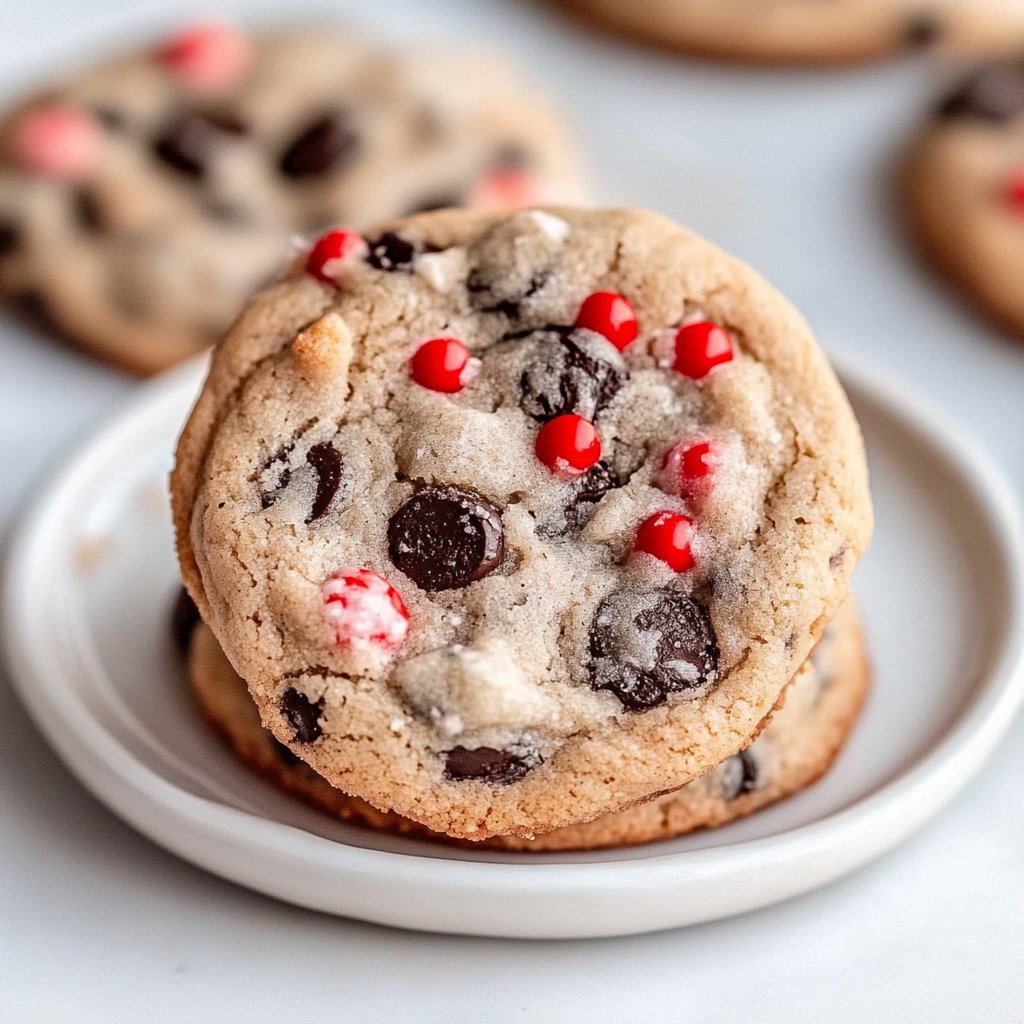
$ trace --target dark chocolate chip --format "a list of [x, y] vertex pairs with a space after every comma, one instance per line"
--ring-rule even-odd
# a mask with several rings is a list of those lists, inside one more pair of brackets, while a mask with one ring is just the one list
[[614, 400], [628, 378], [628, 372], [621, 356], [612, 344], [599, 335], [588, 331], [576, 331], [564, 339], [550, 331], [539, 331], [527, 339], [534, 350], [529, 362], [520, 379], [522, 394], [520, 405], [526, 413], [537, 420], [545, 421], [566, 413], [574, 413], [592, 421]]
[[105, 220], [103, 208], [97, 195], [91, 188], [80, 188], [73, 193], [72, 200], [75, 217], [79, 224], [89, 232], [97, 232], [103, 230], [105, 226]]
[[381, 271], [390, 272], [410, 267], [417, 254], [417, 247], [416, 243], [394, 232], [386, 232], [374, 241], [368, 242], [367, 262], [374, 268]]
[[433, 486], [417, 492], [394, 513], [388, 527], [389, 554], [393, 563], [422, 589], [432, 591], [461, 588], [487, 575], [501, 562], [504, 547], [502, 521], [498, 509], [480, 495], [451, 486]]
[[310, 512], [305, 521], [307, 525], [322, 517], [328, 510], [342, 480], [343, 462], [342, 456], [333, 445], [327, 442], [322, 442], [311, 447], [307, 453], [306, 461], [314, 470], [317, 476], [317, 488]]
[[200, 622], [200, 617], [197, 607], [185, 588], [181, 586], [174, 603], [171, 615], [171, 624], [172, 638], [177, 649], [183, 653], [187, 650], [193, 632]]
[[941, 38], [944, 28], [943, 23], [939, 16], [932, 12], [921, 12], [912, 16], [905, 26], [904, 35], [906, 45], [912, 49], [922, 49], [932, 45]]
[[260, 494], [261, 506], [264, 510], [270, 508], [278, 499], [280, 492], [290, 483], [291, 469], [288, 465], [288, 459], [294, 447], [294, 443], [290, 443], [282, 448], [267, 460], [258, 472], [257, 479], [261, 482], [267, 481]]
[[725, 778], [724, 788], [727, 799], [734, 799], [742, 795], [753, 792], [759, 788], [761, 782], [759, 765], [754, 754], [748, 749], [740, 752], [729, 759], [723, 767]]
[[589, 520], [597, 504], [608, 491], [620, 487], [621, 483], [619, 476], [606, 462], [600, 461], [584, 474], [571, 482], [570, 489], [570, 502], [566, 509], [565, 515], [568, 528], [574, 531], [580, 530]]
[[497, 312], [511, 319], [517, 318], [520, 314], [523, 302], [537, 294], [547, 283], [551, 276], [550, 271], [541, 271], [534, 274], [522, 286], [517, 288], [514, 276], [507, 275], [507, 267], [506, 272], [497, 277], [485, 273], [479, 269], [472, 271], [467, 280], [467, 288], [472, 306], [482, 312]]
[[295, 178], [313, 176], [337, 170], [354, 156], [358, 148], [359, 139], [346, 112], [339, 110], [321, 116], [311, 123], [306, 125], [286, 148], [280, 159], [279, 167], [286, 176]]
[[241, 122], [226, 115], [197, 112], [191, 112], [182, 116], [165, 130], [154, 143], [154, 150], [158, 157], [175, 170], [193, 177], [202, 178], [219, 149], [232, 139], [246, 133], [246, 126]]
[[969, 117], [996, 123], [1005, 122], [1024, 112], [1024, 61], [1003, 61], [990, 64], [973, 74], [951, 95], [939, 106], [938, 115], [945, 118]]
[[404, 212], [403, 216], [410, 216], [416, 214], [429, 212], [441, 209], [456, 208], [463, 206], [463, 197], [455, 193], [448, 193], [429, 197], [414, 204]]
[[706, 610], [693, 599], [678, 591], [664, 589], [652, 591], [627, 591], [615, 593], [603, 601], [595, 614], [590, 633], [590, 676], [593, 689], [611, 691], [628, 710], [644, 710], [664, 703], [670, 694], [701, 688], [714, 681], [717, 671], [719, 653], [716, 637]]
[[313, 702], [306, 696], [294, 688], [288, 688], [281, 699], [281, 710], [295, 731], [295, 742], [312, 743], [323, 734], [319, 722], [323, 707], [323, 699]]
[[458, 746], [446, 752], [445, 778], [454, 781], [476, 780], [497, 784], [510, 784], [520, 780], [534, 767], [543, 761], [537, 752], [515, 752], [487, 747], [469, 748]]
[[0, 224], [0, 258], [11, 254], [17, 250], [21, 242], [22, 233], [20, 229], [14, 224], [8, 221], [2, 221]]
[[834, 552], [830, 557], [829, 562], [829, 566], [831, 570], [835, 571], [843, 565], [847, 549], [845, 545], [843, 545]]

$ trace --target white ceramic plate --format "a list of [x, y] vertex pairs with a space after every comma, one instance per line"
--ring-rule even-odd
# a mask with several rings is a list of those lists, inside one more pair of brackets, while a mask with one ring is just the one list
[[153, 840], [212, 872], [273, 896], [319, 910], [403, 927], [494, 936], [571, 937], [622, 935], [695, 923], [761, 907], [822, 885], [886, 851], [937, 812], [983, 764], [1024, 695], [1020, 550], [1013, 501], [975, 449], [951, 436], [915, 400], [849, 369], [843, 375], [867, 436], [878, 522], [876, 539], [856, 582], [872, 644], [878, 679], [865, 715], [831, 774], [807, 792], [724, 829], [630, 850], [575, 854], [524, 855], [447, 848], [344, 826], [288, 799], [240, 767], [192, 711], [169, 635], [168, 611], [178, 588], [164, 484], [174, 441], [205, 368], [194, 363], [150, 384], [47, 485], [11, 540], [4, 592], [7, 652], [13, 677], [35, 721], [69, 766], [100, 800]]

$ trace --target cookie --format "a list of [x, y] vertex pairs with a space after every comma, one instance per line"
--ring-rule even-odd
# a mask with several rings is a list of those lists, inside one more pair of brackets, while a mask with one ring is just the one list
[[[498, 836], [484, 841], [486, 846], [527, 851], [599, 849], [664, 840], [703, 828], [719, 826], [748, 815], [813, 783], [828, 769], [854, 725], [870, 684], [870, 669], [853, 599], [843, 606], [785, 693], [782, 705], [751, 746], [678, 791], [585, 825], [571, 826], [530, 840]], [[392, 813], [379, 811], [370, 804], [335, 789], [261, 726], [259, 714], [242, 679], [235, 672], [208, 627], [198, 624], [188, 652], [188, 672], [192, 693], [204, 717], [228, 742], [245, 765], [286, 791], [342, 821], [442, 841], [449, 839]]]
[[525, 89], [499, 61], [463, 54], [391, 52], [328, 27], [249, 38], [229, 26], [205, 25], [186, 30], [165, 44], [136, 56], [109, 61], [21, 104], [0, 123], [0, 295], [44, 314], [61, 332], [95, 354], [136, 372], [156, 372], [218, 340], [251, 293], [268, 282], [288, 255], [289, 239], [338, 223], [367, 224], [403, 213], [452, 205], [502, 209], [544, 201], [578, 201], [581, 186], [567, 134], [544, 100]]
[[611, 32], [648, 43], [714, 57], [773, 63], [830, 64], [872, 59], [931, 47], [958, 53], [1003, 53], [1016, 42], [1024, 42], [1024, 9], [1014, 0], [839, 0], [585, 0], [557, 0], [562, 7]]
[[903, 187], [906, 208], [923, 249], [951, 281], [997, 322], [1019, 335], [1024, 335], [1024, 193], [1024, 58], [987, 64], [974, 72], [937, 105], [924, 129], [912, 145], [904, 166]]
[[179, 444], [172, 489], [182, 576], [275, 736], [335, 786], [438, 831], [470, 839], [538, 833], [604, 816], [697, 778], [747, 744], [847, 594], [851, 572], [869, 539], [871, 514], [862, 441], [847, 400], [804, 321], [760, 276], [706, 242], [653, 213], [556, 209], [503, 215], [448, 211], [386, 224], [363, 239], [348, 232], [328, 232], [277, 284], [256, 298], [217, 350], [209, 376]]

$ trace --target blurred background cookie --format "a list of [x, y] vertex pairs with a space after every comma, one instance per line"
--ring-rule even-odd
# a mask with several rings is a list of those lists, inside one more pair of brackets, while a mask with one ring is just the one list
[[104, 63], [20, 105], [0, 123], [0, 294], [37, 311], [82, 347], [136, 372], [153, 373], [196, 352], [219, 338], [249, 294], [272, 276], [286, 255], [289, 237], [339, 223], [360, 224], [450, 204], [500, 209], [544, 201], [576, 201], [581, 195], [577, 166], [565, 133], [544, 99], [523, 88], [499, 61], [440, 52], [394, 53], [328, 27], [250, 37], [227, 25], [207, 24], [191, 28], [148, 52]]
[[1019, 336], [1024, 333], [1024, 104], [1024, 58], [991, 63], [975, 71], [936, 107], [911, 149], [904, 172], [905, 202], [922, 246], [938, 267], [987, 313]]
[[[703, 828], [720, 826], [754, 812], [808, 786], [828, 770], [854, 726], [870, 684], [870, 668], [855, 601], [851, 598], [840, 610], [816, 648], [785, 693], [782, 705], [753, 744], [695, 782], [650, 802], [589, 823], [560, 829], [532, 840], [493, 836], [482, 845], [527, 851], [609, 848], [667, 839]], [[257, 709], [242, 678], [235, 672], [211, 630], [195, 618], [192, 636], [177, 638], [187, 644], [188, 677], [192, 693], [204, 718], [221, 734], [244, 764], [286, 792], [343, 821], [449, 843], [455, 841], [391, 812], [384, 812], [333, 787], [262, 727]]]
[[1024, 5], [1014, 0], [769, 0], [557, 0], [561, 6], [613, 32], [645, 42], [710, 56], [765, 62], [829, 64], [879, 58], [927, 47], [958, 52], [990, 53], [1004, 51], [1013, 39], [1024, 43]]

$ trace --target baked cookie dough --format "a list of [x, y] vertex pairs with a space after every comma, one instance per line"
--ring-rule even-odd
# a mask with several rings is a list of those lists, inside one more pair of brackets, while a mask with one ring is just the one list
[[578, 202], [581, 188], [573, 148], [547, 102], [523, 86], [498, 60], [441, 52], [392, 52], [329, 27], [248, 37], [227, 25], [200, 25], [142, 54], [106, 62], [22, 103], [0, 122], [0, 296], [43, 314], [64, 335], [95, 354], [135, 372], [154, 373], [219, 340], [247, 298], [270, 280], [289, 253], [289, 240], [340, 223], [365, 224], [419, 210], [454, 205], [504, 209], [546, 201]]
[[989, 316], [1018, 335], [1024, 335], [1024, 97], [1024, 57], [1015, 60], [990, 63], [973, 72], [939, 103], [911, 148], [904, 167], [903, 190], [912, 225], [926, 253], [948, 277]]
[[183, 579], [276, 737], [337, 787], [438, 831], [465, 838], [535, 834], [613, 813], [695, 779], [746, 746], [848, 593], [850, 576], [870, 536], [871, 510], [861, 436], [845, 396], [801, 316], [753, 271], [710, 244], [651, 212], [548, 209], [501, 215], [446, 211], [382, 225], [363, 239], [343, 231], [322, 236], [280, 281], [254, 299], [216, 352], [207, 382], [179, 443], [172, 490]]
[[[530, 840], [495, 836], [482, 844], [498, 848], [540, 852], [608, 848], [668, 839], [703, 828], [716, 827], [748, 815], [812, 784], [830, 767], [856, 721], [870, 683], [870, 670], [855, 605], [851, 598], [841, 609], [783, 696], [781, 706], [751, 746], [678, 791], [585, 825], [571, 826]], [[334, 788], [265, 730], [244, 682], [233, 669], [208, 626], [198, 624], [188, 649], [188, 674], [193, 695], [204, 717], [228, 742], [241, 761], [273, 784], [344, 822], [443, 841], [452, 841], [392, 812], [383, 812]]]
[[927, 48], [962, 54], [1004, 52], [1016, 43], [1024, 43], [1024, 7], [1016, 0], [788, 0], [557, 0], [560, 6], [612, 32], [649, 43], [709, 56], [775, 63], [832, 64], [871, 59]]

